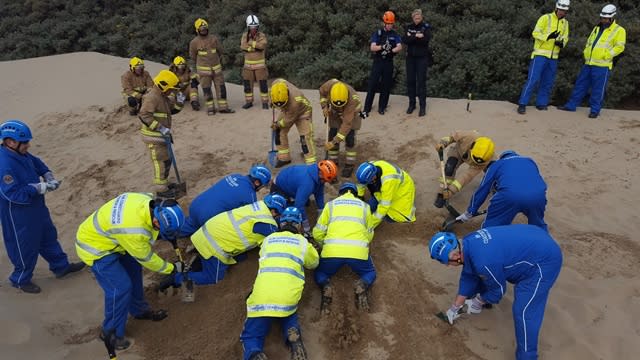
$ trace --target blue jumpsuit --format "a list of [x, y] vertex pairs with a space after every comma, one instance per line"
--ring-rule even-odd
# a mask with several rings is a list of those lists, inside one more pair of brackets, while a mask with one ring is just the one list
[[467, 297], [474, 297], [478, 292], [487, 303], [496, 304], [502, 299], [506, 290], [506, 281], [514, 284], [514, 299], [512, 310], [517, 344], [516, 360], [537, 359], [537, 343], [548, 295], [560, 272], [562, 264], [562, 254], [560, 248], [548, 232], [537, 226], [518, 224], [513, 225], [490, 227], [473, 232], [464, 237], [462, 247], [464, 264], [460, 278], [458, 294]]
[[313, 193], [316, 202], [317, 208], [324, 209], [324, 184], [319, 177], [319, 170], [317, 164], [305, 165], [301, 164], [286, 167], [279, 173], [274, 181], [274, 186], [271, 192], [279, 193], [287, 199], [294, 199], [294, 205], [302, 212], [303, 220], [307, 220], [307, 215], [304, 207]]
[[539, 172], [537, 164], [530, 158], [517, 155], [513, 155], [496, 161], [490, 165], [478, 188], [472, 196], [467, 212], [475, 215], [492, 189], [496, 191], [490, 201], [486, 217], [482, 226], [483, 228], [510, 224], [518, 213], [522, 212], [527, 216], [529, 224], [539, 226], [546, 230], [548, 225], [544, 222], [544, 215], [546, 204], [546, 184]]
[[250, 204], [257, 201], [255, 188], [251, 180], [247, 175], [237, 174], [230, 174], [219, 181], [193, 199], [189, 209], [189, 214], [180, 232], [181, 237], [191, 236], [194, 233], [211, 218], [223, 212], [232, 210], [239, 207]]
[[63, 252], [57, 237], [57, 231], [53, 223], [43, 195], [38, 194], [36, 188], [27, 184], [41, 182], [40, 177], [50, 170], [38, 157], [29, 154], [21, 155], [1, 145], [0, 148], [0, 215], [3, 236], [8, 256], [14, 266], [14, 270], [9, 279], [12, 285], [16, 287], [30, 283], [39, 254], [49, 263], [49, 269], [55, 274], [63, 273], [69, 265], [67, 255]]

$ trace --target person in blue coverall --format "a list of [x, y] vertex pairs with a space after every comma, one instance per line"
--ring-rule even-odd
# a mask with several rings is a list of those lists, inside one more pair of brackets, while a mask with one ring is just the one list
[[465, 222], [477, 214], [479, 208], [492, 190], [496, 192], [491, 199], [482, 228], [510, 224], [518, 213], [522, 212], [527, 216], [529, 225], [535, 225], [547, 230], [547, 225], [544, 221], [544, 214], [547, 201], [546, 196], [547, 187], [535, 162], [531, 158], [518, 155], [515, 151], [507, 150], [502, 153], [497, 161], [490, 164], [486, 173], [482, 180], [480, 185], [473, 195], [466, 212], [456, 219]]
[[9, 278], [11, 285], [27, 293], [39, 293], [42, 289], [31, 281], [39, 254], [49, 263], [49, 269], [59, 278], [84, 268], [84, 262], [69, 263], [67, 255], [62, 249], [58, 240], [56, 228], [53, 223], [43, 195], [48, 192], [56, 190], [61, 184], [55, 179], [52, 173], [42, 160], [28, 152], [32, 138], [31, 130], [24, 122], [17, 120], [9, 120], [0, 125], [0, 135], [2, 142], [0, 149], [0, 205], [0, 217], [3, 237], [8, 257], [14, 266], [14, 270]]
[[190, 236], [194, 233], [211, 218], [219, 214], [257, 201], [256, 192], [263, 187], [268, 185], [271, 179], [271, 173], [268, 168], [262, 165], [255, 165], [251, 167], [248, 175], [244, 175], [236, 173], [228, 175], [194, 198], [189, 207], [189, 214], [180, 232], [180, 237], [186, 237]]
[[324, 182], [332, 183], [336, 178], [338, 170], [337, 165], [331, 160], [322, 160], [318, 164], [304, 165], [294, 165], [284, 168], [275, 178], [271, 187], [271, 193], [277, 193], [283, 196], [289, 200], [293, 199], [293, 205], [301, 211], [303, 219], [303, 233], [308, 234], [311, 229], [305, 207], [310, 197], [313, 193], [318, 211], [322, 210], [325, 204], [324, 199]]
[[563, 257], [559, 246], [548, 232], [537, 226], [521, 224], [509, 225], [484, 228], [466, 235], [462, 241], [462, 249], [455, 234], [448, 232], [439, 232], [434, 235], [429, 244], [429, 252], [432, 258], [446, 265], [463, 266], [459, 282], [458, 293], [446, 316], [450, 324], [460, 317], [463, 306], [467, 304], [467, 314], [479, 314], [485, 304], [497, 304], [505, 294], [507, 281], [514, 284], [514, 300], [512, 308], [516, 340], [516, 360], [537, 359], [538, 355], [537, 349], [538, 337], [542, 323], [548, 295], [561, 270]]

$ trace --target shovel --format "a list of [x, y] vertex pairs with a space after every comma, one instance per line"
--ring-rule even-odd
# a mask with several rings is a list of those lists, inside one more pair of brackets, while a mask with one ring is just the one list
[[177, 184], [170, 184], [169, 186], [170, 190], [173, 190], [175, 198], [178, 199], [186, 195], [187, 193], [187, 189], [186, 182], [182, 182], [180, 176], [172, 146], [172, 141], [171, 137], [167, 136], [168, 137], [164, 137], [167, 147], [169, 155], [177, 180]]
[[[276, 134], [276, 130], [272, 129], [271, 144], [271, 149], [268, 153], [268, 161], [272, 168], [275, 168], [275, 166], [277, 162], [277, 152], [275, 149]], [[275, 124], [275, 109], [272, 109], [272, 124]]]
[[[450, 208], [458, 214], [456, 217], [450, 210], [450, 214], [447, 219], [443, 222], [442, 227], [442, 231], [447, 232], [451, 231], [453, 225], [463, 222], [455, 219], [460, 215], [459, 214], [453, 207], [449, 205]], [[486, 214], [487, 210], [483, 210], [472, 216], [475, 217]]]

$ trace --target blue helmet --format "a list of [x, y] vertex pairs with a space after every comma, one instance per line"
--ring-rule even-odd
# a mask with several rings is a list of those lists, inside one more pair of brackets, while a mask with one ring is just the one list
[[282, 213], [280, 217], [280, 221], [281, 223], [288, 222], [292, 223], [301, 224], [302, 222], [302, 214], [300, 210], [296, 207], [287, 207]]
[[373, 180], [377, 173], [377, 168], [373, 163], [369, 162], [364, 162], [360, 164], [356, 172], [356, 178], [359, 183], [364, 184], [370, 184]]
[[339, 194], [343, 194], [347, 192], [347, 191], [351, 191], [356, 196], [358, 191], [356, 185], [350, 182], [346, 182], [342, 184], [339, 189]]
[[6, 138], [10, 138], [16, 141], [21, 142], [27, 142], [32, 139], [32, 135], [30, 130], [28, 126], [23, 122], [19, 120], [9, 120], [0, 125], [0, 136], [2, 141]]
[[249, 172], [249, 176], [259, 181], [261, 185], [259, 186], [265, 186], [270, 182], [271, 178], [271, 173], [269, 169], [263, 165], [258, 164], [260, 165], [255, 165], [250, 168]]
[[265, 196], [263, 200], [268, 208], [276, 210], [278, 214], [282, 214], [285, 209], [287, 205], [287, 200], [282, 196], [278, 194], [269, 194]]
[[451, 232], [439, 232], [434, 235], [430, 241], [429, 246], [429, 251], [432, 259], [436, 259], [443, 264], [449, 264], [449, 254], [452, 250], [456, 249], [458, 245], [458, 241], [456, 235]]
[[519, 155], [514, 151], [512, 150], [506, 150], [500, 154], [499, 159], [503, 159], [508, 157], [517, 156]]
[[160, 234], [161, 238], [172, 241], [176, 239], [179, 231], [185, 222], [185, 217], [183, 211], [177, 203], [171, 206], [163, 206], [162, 203], [155, 207], [153, 211], [154, 217], [159, 221]]

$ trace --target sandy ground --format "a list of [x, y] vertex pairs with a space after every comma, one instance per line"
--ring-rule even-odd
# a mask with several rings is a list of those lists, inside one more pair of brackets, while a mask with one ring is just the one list
[[[564, 251], [564, 268], [550, 296], [539, 344], [541, 359], [629, 359], [640, 351], [640, 278], [637, 203], [640, 192], [639, 176], [640, 112], [604, 110], [598, 120], [588, 119], [584, 107], [573, 113], [529, 109], [525, 116], [516, 115], [514, 104], [495, 101], [473, 101], [470, 113], [465, 111], [466, 100], [429, 99], [427, 118], [405, 115], [406, 98], [392, 95], [387, 115], [372, 114], [358, 134], [359, 160], [386, 158], [410, 172], [417, 186], [418, 221], [414, 224], [383, 224], [377, 232], [371, 249], [379, 275], [372, 292], [372, 312], [365, 315], [354, 310], [352, 287], [354, 276], [343, 270], [335, 283], [338, 291], [330, 316], [319, 316], [319, 291], [309, 280], [303, 296], [300, 313], [304, 339], [311, 359], [512, 359], [515, 345], [511, 315], [512, 290], [498, 306], [475, 317], [462, 319], [453, 327], [433, 317], [435, 312], [447, 308], [456, 292], [459, 269], [444, 267], [429, 259], [425, 251], [429, 237], [438, 229], [446, 213], [431, 205], [437, 189], [438, 165], [433, 143], [454, 129], [475, 129], [495, 140], [498, 152], [509, 148], [536, 159], [549, 186], [546, 221]], [[62, 245], [75, 260], [73, 244], [76, 228], [95, 208], [124, 191], [147, 191], [152, 176], [146, 153], [138, 134], [139, 121], [121, 108], [119, 76], [127, 69], [127, 60], [88, 52], [0, 63], [0, 77], [4, 82], [0, 95], [0, 119], [19, 118], [29, 123], [34, 134], [32, 152], [41, 157], [63, 182], [61, 189], [46, 196]], [[96, 338], [103, 314], [102, 293], [89, 271], [57, 281], [41, 259], [33, 279], [44, 289], [40, 295], [22, 294], [6, 281], [11, 267], [4, 251], [0, 251], [0, 349], [3, 358], [36, 359], [106, 359], [104, 347]], [[244, 299], [251, 287], [257, 267], [255, 252], [248, 260], [233, 267], [222, 284], [197, 289], [196, 303], [181, 303], [179, 294], [162, 296], [149, 292], [148, 300], [170, 310], [170, 317], [161, 323], [130, 320], [127, 331], [136, 344], [119, 359], [228, 359], [241, 357], [239, 338], [245, 314]], [[238, 112], [207, 117], [205, 113], [186, 110], [174, 117], [175, 150], [181, 175], [189, 182], [190, 194], [181, 203], [186, 206], [192, 198], [228, 172], [245, 172], [252, 162], [265, 161], [270, 142], [271, 112], [256, 107], [242, 111], [242, 87], [228, 84], [230, 104]], [[271, 359], [286, 359], [287, 351], [275, 326], [265, 345]], [[325, 142], [317, 91], [309, 89], [306, 93], [313, 103], [317, 145]], [[479, 178], [453, 200], [454, 206], [463, 210]], [[478, 227], [480, 220], [455, 228], [459, 236]], [[147, 62], [147, 69], [154, 75], [164, 66]], [[298, 147], [294, 130], [290, 137], [293, 151]], [[337, 194], [334, 187], [326, 188], [329, 199]], [[170, 250], [161, 246], [158, 251], [171, 258]]]

